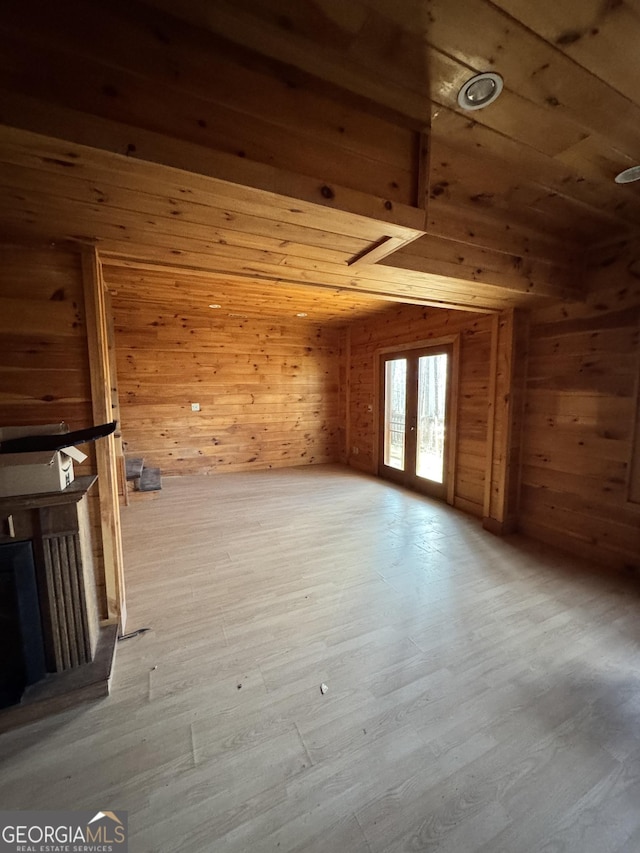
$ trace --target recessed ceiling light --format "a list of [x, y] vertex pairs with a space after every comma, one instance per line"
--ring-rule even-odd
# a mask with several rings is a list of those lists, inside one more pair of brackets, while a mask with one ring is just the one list
[[637, 165], [626, 169], [619, 173], [615, 178], [615, 182], [619, 184], [625, 184], [640, 180], [640, 166]]
[[503, 88], [503, 79], [499, 74], [492, 72], [486, 72], [475, 75], [465, 82], [459, 91], [457, 100], [460, 107], [465, 110], [475, 110], [483, 108], [495, 101], [499, 96]]
[[212, 309], [217, 309], [221, 308], [221, 306], [220, 304], [212, 303], [214, 304], [209, 304], [209, 306], [208, 307]]
[[308, 316], [308, 314], [304, 312], [300, 312], [296, 314], [296, 317], [303, 318], [304, 318]]

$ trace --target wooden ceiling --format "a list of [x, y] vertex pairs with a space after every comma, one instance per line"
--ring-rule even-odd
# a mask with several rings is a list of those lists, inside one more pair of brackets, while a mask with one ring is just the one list
[[180, 268], [156, 267], [124, 261], [113, 261], [106, 259], [103, 269], [106, 286], [120, 307], [126, 306], [129, 311], [134, 311], [144, 303], [151, 303], [161, 312], [178, 316], [182, 313], [207, 318], [210, 322], [258, 319], [280, 324], [305, 324], [345, 326], [354, 321], [385, 312], [394, 300], [328, 287], [270, 282], [266, 289], [263, 282], [240, 277], [230, 277]]
[[[212, 4], [202, 0], [153, 0], [154, 4], [248, 46], [350, 87], [432, 128], [430, 232], [450, 235], [463, 207], [473, 216], [478, 207], [493, 214], [505, 223], [539, 234], [539, 246], [553, 257], [560, 242], [582, 247], [585, 240], [601, 243], [637, 229], [640, 222], [640, 185], [621, 187], [612, 182], [617, 172], [640, 161], [640, 3], [636, 0], [453, 0], [327, 0], [305, 3], [289, 0], [222, 0]], [[497, 70], [505, 80], [504, 93], [492, 107], [467, 114], [456, 106], [457, 90], [474, 72]]]
[[[359, 0], [179, 0], [149, 0], [147, 4], [114, 0], [91, 8], [77, 0], [57, 4], [11, 0], [0, 24], [0, 187], [0, 227], [8, 240], [95, 243], [106, 261], [122, 269], [181, 268], [200, 283], [204, 274], [221, 284], [244, 282], [264, 293], [313, 284], [325, 295], [355, 294], [347, 313], [378, 308], [364, 295], [476, 310], [493, 310], [555, 298], [581, 298], [586, 288], [580, 267], [586, 249], [636, 235], [640, 222], [640, 184], [615, 185], [615, 173], [640, 161], [640, 2], [636, 0]], [[455, 105], [458, 88], [475, 70], [500, 71], [506, 84], [501, 99], [486, 109], [466, 114]]]

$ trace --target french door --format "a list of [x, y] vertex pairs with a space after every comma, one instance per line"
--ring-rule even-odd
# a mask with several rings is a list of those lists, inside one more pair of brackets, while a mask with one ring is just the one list
[[452, 361], [452, 346], [445, 345], [435, 347], [384, 354], [381, 358], [381, 432], [379, 470], [382, 476], [408, 487], [443, 499], [447, 498], [447, 485], [450, 474], [448, 457]]

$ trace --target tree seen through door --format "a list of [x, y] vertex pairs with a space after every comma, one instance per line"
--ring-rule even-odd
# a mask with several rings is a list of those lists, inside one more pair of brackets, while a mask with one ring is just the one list
[[431, 484], [439, 495], [444, 487], [446, 476], [446, 426], [448, 399], [448, 380], [450, 369], [450, 351], [434, 347], [431, 352], [399, 353], [383, 358], [383, 402], [382, 473], [406, 485], [419, 487], [419, 483]]

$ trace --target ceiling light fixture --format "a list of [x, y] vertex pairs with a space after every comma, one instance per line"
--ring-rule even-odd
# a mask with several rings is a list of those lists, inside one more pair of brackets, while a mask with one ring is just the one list
[[614, 179], [616, 183], [621, 184], [629, 183], [640, 180], [640, 166], [638, 165], [626, 169], [619, 173]]
[[463, 109], [468, 111], [480, 109], [486, 107], [497, 99], [502, 91], [503, 87], [503, 80], [501, 76], [494, 72], [486, 72], [475, 75], [464, 83], [459, 92], [457, 100], [459, 106]]
[[208, 307], [212, 309], [218, 309], [222, 307], [220, 304], [212, 303], [214, 304], [209, 304]]
[[308, 316], [308, 314], [304, 312], [300, 312], [296, 314], [296, 317], [300, 318], [304, 318]]

